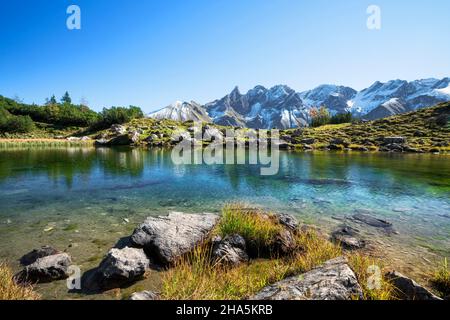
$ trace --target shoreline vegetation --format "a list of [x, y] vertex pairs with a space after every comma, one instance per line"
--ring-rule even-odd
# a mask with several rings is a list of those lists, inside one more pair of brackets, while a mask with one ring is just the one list
[[[140, 108], [134, 106], [105, 108], [99, 114], [83, 105], [73, 105], [67, 92], [58, 104], [53, 96], [44, 106], [28, 105], [0, 96], [0, 147], [17, 146], [104, 146], [165, 147], [170, 148], [185, 138], [184, 133], [190, 134], [192, 142], [196, 142], [192, 135], [194, 131], [194, 121], [181, 122], [146, 118]], [[335, 121], [320, 122], [320, 111], [309, 127], [280, 130], [279, 148], [288, 150], [299, 151], [323, 150], [330, 151], [383, 152], [416, 153], [450, 153], [450, 103], [446, 102], [436, 106], [373, 121], [364, 121], [348, 117], [344, 114]], [[235, 128], [221, 126], [210, 123], [202, 123], [203, 137], [201, 145], [206, 146], [214, 142], [217, 138], [226, 138], [226, 131]], [[247, 145], [249, 142], [248, 137], [236, 138], [235, 143]], [[174, 133], [183, 132], [182, 138], [174, 139]], [[254, 129], [242, 128], [244, 134]]]
[[[166, 217], [149, 218], [137, 227], [129, 239], [121, 239], [116, 247], [110, 250], [96, 269], [85, 272], [82, 279], [83, 286], [102, 285], [95, 292], [118, 290], [117, 298], [136, 300], [223, 300], [260, 299], [267, 300], [280, 298], [291, 299], [404, 300], [439, 299], [435, 295], [409, 278], [389, 269], [383, 262], [362, 249], [351, 249], [324, 234], [318, 228], [299, 224], [295, 218], [289, 215], [266, 212], [241, 203], [225, 205], [220, 216], [173, 213]], [[29, 281], [20, 282], [20, 278], [31, 280], [37, 284], [41, 276], [48, 283], [49, 277], [42, 265], [51, 268], [52, 263], [58, 266], [52, 269], [50, 281], [64, 281], [67, 265], [60, 261], [63, 255], [70, 263], [70, 256], [50, 247], [44, 247], [33, 251], [21, 258], [21, 262], [28, 261], [24, 270], [13, 277], [13, 273], [4, 263], [0, 264], [0, 299], [39, 299]], [[433, 275], [430, 271], [430, 284], [441, 297], [448, 299], [450, 271], [446, 260]], [[162, 283], [158, 292], [146, 291], [144, 286], [139, 285], [139, 292], [131, 292], [127, 289], [121, 290], [146, 278], [146, 273], [149, 269], [156, 270], [161, 274]], [[290, 291], [290, 286], [303, 289]]]

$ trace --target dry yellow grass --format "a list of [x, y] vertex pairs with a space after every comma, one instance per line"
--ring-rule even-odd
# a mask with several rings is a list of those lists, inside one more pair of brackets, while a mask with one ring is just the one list
[[4, 263], [0, 261], [0, 300], [36, 300], [40, 299], [40, 295], [33, 291], [33, 287], [31, 285], [27, 285], [21, 286], [16, 284], [13, 279], [13, 274], [11, 269]]
[[384, 265], [380, 260], [363, 255], [359, 253], [348, 254], [348, 258], [350, 266], [355, 273], [363, 291], [363, 300], [396, 300], [396, 289], [384, 276]]

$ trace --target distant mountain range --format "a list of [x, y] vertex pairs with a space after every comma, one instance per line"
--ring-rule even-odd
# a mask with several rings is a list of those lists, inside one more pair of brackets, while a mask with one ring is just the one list
[[222, 125], [260, 129], [278, 128], [283, 129], [307, 125], [310, 121], [310, 108], [323, 106], [327, 107], [332, 114], [350, 112], [354, 115], [363, 119], [372, 120], [416, 110], [422, 108], [432, 106], [442, 102], [450, 101], [450, 77], [442, 79], [426, 79], [409, 82], [402, 80], [394, 80], [384, 83], [376, 82], [370, 87], [359, 92], [349, 87], [332, 85], [322, 85], [312, 90], [299, 93], [285, 85], [278, 85], [268, 89], [262, 86], [257, 86], [242, 95], [237, 87], [229, 94], [218, 100], [202, 105], [195, 102], [177, 102], [147, 116], [152, 118], [185, 121], [190, 120], [211, 122]]

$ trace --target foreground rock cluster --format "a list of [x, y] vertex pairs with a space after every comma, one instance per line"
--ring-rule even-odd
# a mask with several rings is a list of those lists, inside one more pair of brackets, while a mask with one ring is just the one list
[[[150, 217], [136, 228], [131, 236], [122, 240], [108, 252], [98, 267], [85, 273], [82, 280], [83, 290], [101, 291], [127, 286], [143, 278], [150, 268], [171, 268], [178, 259], [206, 241], [211, 241], [211, 258], [213, 262], [230, 268], [265, 255], [269, 257], [275, 255], [279, 256], [288, 255], [297, 250], [294, 235], [304, 230], [292, 215], [280, 214], [273, 216], [261, 216], [265, 219], [276, 219], [276, 223], [282, 227], [268, 248], [256, 247], [254, 243], [248, 242], [239, 234], [228, 235], [224, 237], [217, 236], [210, 239], [210, 234], [219, 221], [220, 217], [212, 213], [196, 214], [173, 212], [166, 216]], [[308, 272], [288, 278], [264, 288], [249, 299], [258, 300], [340, 300], [363, 299], [363, 291], [356, 275], [344, 256], [328, 261]], [[23, 256], [20, 261], [25, 268], [15, 276], [17, 282], [25, 283], [48, 282], [67, 278], [72, 260], [68, 254], [47, 246], [35, 250]], [[439, 298], [412, 280], [397, 272], [393, 271], [385, 275], [397, 288], [402, 299], [413, 300], [439, 300]], [[350, 251], [364, 248], [366, 242], [360, 238], [358, 231], [348, 226], [342, 226], [331, 235], [331, 239]], [[353, 216], [355, 220], [369, 224], [377, 228], [393, 228], [390, 223], [362, 214]], [[160, 298], [156, 293], [149, 291], [132, 293], [129, 300], [155, 300]]]

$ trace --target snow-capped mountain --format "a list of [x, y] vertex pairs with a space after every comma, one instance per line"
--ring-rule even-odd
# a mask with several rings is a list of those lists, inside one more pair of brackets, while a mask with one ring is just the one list
[[409, 82], [402, 80], [395, 80], [384, 83], [376, 82], [370, 87], [359, 92], [349, 87], [330, 85], [322, 85], [312, 90], [299, 93], [284, 85], [278, 85], [268, 89], [262, 86], [257, 86], [242, 95], [237, 87], [229, 94], [222, 98], [206, 104], [202, 106], [197, 103], [178, 102], [148, 116], [160, 119], [165, 118], [183, 121], [190, 120], [199, 120], [224, 125], [254, 128], [278, 128], [283, 129], [304, 126], [310, 122], [310, 108], [323, 106], [327, 107], [332, 114], [350, 112], [359, 117], [372, 120], [431, 106], [441, 102], [450, 101], [450, 78], [439, 79], [426, 79]]
[[176, 102], [160, 110], [155, 112], [148, 115], [150, 118], [161, 119], [169, 119], [179, 121], [183, 121], [192, 120], [197, 121], [212, 122], [212, 119], [208, 115], [203, 107], [199, 104], [193, 101], [187, 102], [176, 101]]

